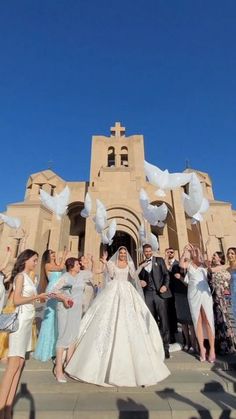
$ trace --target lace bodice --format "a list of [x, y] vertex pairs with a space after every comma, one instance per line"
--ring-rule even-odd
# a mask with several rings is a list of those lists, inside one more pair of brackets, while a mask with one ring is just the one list
[[129, 271], [129, 267], [128, 265], [124, 268], [120, 268], [117, 266], [112, 262], [108, 262], [107, 266], [109, 275], [113, 280], [126, 281], [128, 280]]

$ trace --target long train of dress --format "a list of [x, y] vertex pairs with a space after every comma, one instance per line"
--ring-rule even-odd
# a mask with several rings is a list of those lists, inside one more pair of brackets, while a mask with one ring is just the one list
[[164, 362], [164, 352], [162, 340], [156, 323], [145, 303], [132, 284], [127, 280], [128, 274], [128, 269], [115, 267], [115, 277], [96, 298], [82, 320], [76, 349], [65, 371], [74, 378], [87, 382], [105, 386], [130, 386], [153, 385], [167, 377], [170, 373]]

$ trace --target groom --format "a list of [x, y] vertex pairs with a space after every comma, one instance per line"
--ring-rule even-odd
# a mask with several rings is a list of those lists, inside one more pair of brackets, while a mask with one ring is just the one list
[[169, 274], [163, 258], [153, 256], [153, 251], [151, 245], [145, 244], [143, 247], [143, 251], [145, 259], [141, 266], [141, 270], [139, 274], [141, 285], [143, 289], [146, 303], [156, 322], [160, 324], [160, 330], [162, 337], [165, 354], [165, 358], [169, 358], [169, 330], [167, 306], [167, 299], [172, 296], [169, 287]]

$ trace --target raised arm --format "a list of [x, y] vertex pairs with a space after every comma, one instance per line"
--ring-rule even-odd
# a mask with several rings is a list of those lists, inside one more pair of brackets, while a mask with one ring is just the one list
[[183, 252], [180, 259], [179, 263], [179, 267], [187, 271], [188, 268], [190, 263], [190, 255], [191, 249], [192, 249], [190, 244], [189, 244], [184, 247]]

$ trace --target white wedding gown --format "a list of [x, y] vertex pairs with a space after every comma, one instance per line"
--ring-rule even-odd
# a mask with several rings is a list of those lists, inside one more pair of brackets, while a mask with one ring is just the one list
[[109, 282], [105, 288], [95, 299], [82, 320], [76, 349], [65, 371], [74, 378], [87, 382], [105, 386], [128, 386], [132, 387], [145, 385], [146, 386], [153, 385], [167, 377], [170, 373], [164, 362], [164, 351], [161, 337], [156, 323], [145, 303], [134, 287], [128, 280], [128, 267], [121, 269], [114, 265], [114, 275], [113, 280]]

